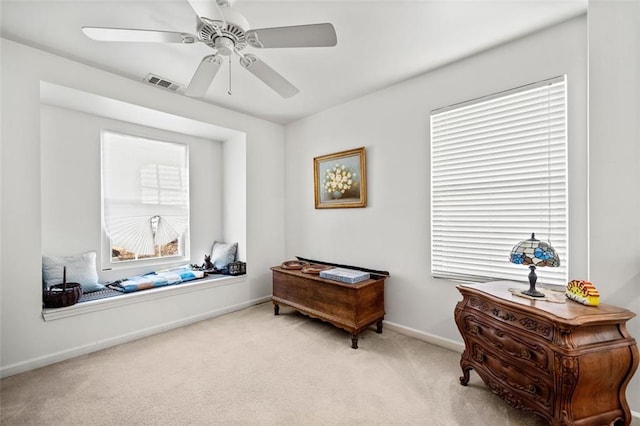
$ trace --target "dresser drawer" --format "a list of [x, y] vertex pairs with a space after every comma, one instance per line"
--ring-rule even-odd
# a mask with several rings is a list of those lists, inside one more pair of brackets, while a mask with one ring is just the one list
[[533, 339], [525, 339], [509, 332], [506, 326], [500, 327], [500, 324], [492, 324], [492, 320], [486, 320], [481, 316], [472, 313], [463, 316], [464, 326], [468, 336], [473, 336], [485, 346], [491, 348], [495, 351], [502, 354], [515, 362], [522, 363], [530, 368], [535, 369], [539, 374], [551, 376], [552, 371], [552, 363], [553, 357], [549, 353], [549, 349], [539, 344]]
[[475, 363], [475, 367], [480, 375], [483, 370], [491, 376], [487, 382], [495, 393], [515, 406], [525, 405], [525, 400], [538, 406], [537, 411], [553, 415], [553, 385], [551, 381], [551, 377], [547, 375], [541, 376], [524, 368], [520, 361], [504, 358], [490, 350], [472, 337], [469, 342], [471, 350], [470, 354]]
[[483, 298], [471, 296], [468, 301], [469, 308], [483, 313], [498, 321], [539, 336], [549, 341], [553, 341], [554, 328], [551, 323], [537, 317], [512, 310], [504, 306], [499, 305]]

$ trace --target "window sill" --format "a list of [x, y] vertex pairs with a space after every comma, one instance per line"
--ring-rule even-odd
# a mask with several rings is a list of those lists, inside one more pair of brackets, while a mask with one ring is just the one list
[[176, 295], [242, 282], [246, 281], [246, 275], [238, 276], [227, 276], [212, 278], [207, 278], [200, 280], [191, 282], [187, 282], [176, 285], [151, 289], [130, 293], [124, 293], [121, 295], [109, 298], [85, 302], [62, 308], [42, 308], [42, 316], [45, 321], [51, 321], [74, 316], [82, 315], [116, 307], [123, 306]]

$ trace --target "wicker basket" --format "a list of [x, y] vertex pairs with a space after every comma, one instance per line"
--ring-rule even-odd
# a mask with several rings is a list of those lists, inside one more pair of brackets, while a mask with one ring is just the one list
[[43, 302], [45, 308], [57, 308], [71, 306], [78, 302], [82, 294], [82, 289], [80, 283], [65, 283], [61, 284], [55, 285], [43, 290]]

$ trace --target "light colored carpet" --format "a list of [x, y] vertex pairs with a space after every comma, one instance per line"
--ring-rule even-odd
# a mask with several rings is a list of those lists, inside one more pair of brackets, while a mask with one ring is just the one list
[[271, 303], [264, 304], [32, 371], [3, 379], [0, 383], [0, 424], [5, 425], [206, 425], [210, 424], [313, 425], [380, 425], [403, 424], [439, 425], [544, 425], [544, 421], [535, 416], [511, 408], [491, 393], [472, 370], [469, 387], [460, 386], [459, 354], [388, 330], [379, 335], [370, 329], [361, 335], [357, 351], [350, 348], [350, 335], [326, 323], [308, 318], [283, 306], [280, 316], [274, 316]]

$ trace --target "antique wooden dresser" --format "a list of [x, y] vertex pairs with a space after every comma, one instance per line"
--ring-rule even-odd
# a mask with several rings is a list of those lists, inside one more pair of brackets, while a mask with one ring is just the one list
[[348, 284], [332, 280], [321, 278], [317, 275], [307, 274], [297, 270], [288, 270], [277, 266], [271, 268], [273, 272], [273, 294], [272, 298], [275, 316], [279, 314], [279, 305], [286, 305], [293, 308], [302, 313], [328, 322], [351, 333], [352, 339], [352, 348], [358, 349], [358, 337], [360, 333], [371, 325], [376, 324], [378, 333], [382, 333], [382, 324], [384, 317], [384, 282], [387, 276], [371, 274], [371, 278], [354, 284]]
[[460, 363], [463, 374], [459, 379], [463, 386], [469, 382], [471, 369], [475, 370], [489, 388], [511, 406], [536, 413], [555, 425], [626, 425], [632, 421], [625, 394], [626, 388], [638, 366], [639, 355], [635, 340], [627, 332], [625, 323], [636, 315], [626, 309], [604, 304], [595, 307], [585, 306], [569, 300], [564, 303], [556, 303], [540, 300], [531, 300], [511, 294], [510, 288], [529, 288], [523, 284], [505, 281], [495, 283], [459, 285], [458, 288], [464, 299], [455, 306], [455, 320], [466, 345]]

